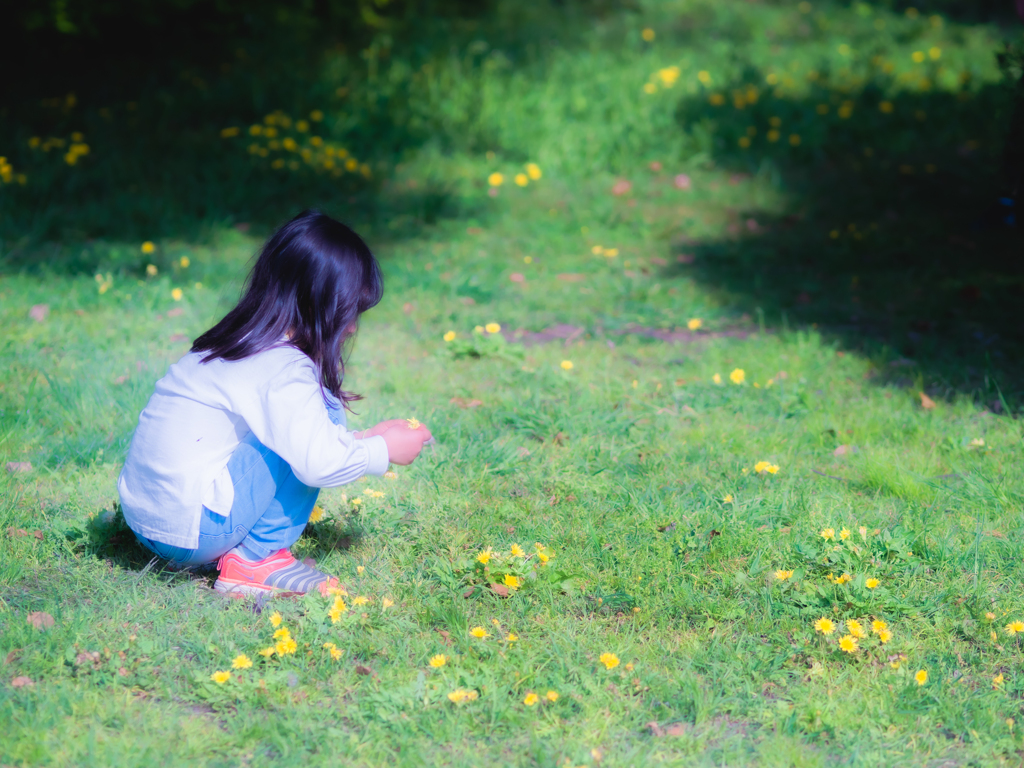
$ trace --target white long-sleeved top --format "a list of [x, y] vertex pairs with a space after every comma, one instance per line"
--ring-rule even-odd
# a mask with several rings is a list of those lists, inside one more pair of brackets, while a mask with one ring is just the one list
[[126, 521], [134, 531], [153, 540], [189, 549], [198, 548], [199, 525], [203, 507], [221, 516], [228, 516], [234, 499], [234, 486], [226, 465], [233, 452], [250, 432], [264, 445], [284, 459], [301, 482], [312, 487], [332, 487], [349, 483], [365, 474], [383, 475], [389, 464], [388, 450], [382, 436], [358, 439], [343, 426], [333, 424], [328, 417], [315, 365], [304, 353], [284, 343], [239, 361], [216, 360], [202, 364], [203, 353], [188, 353], [167, 370], [141, 414], [117, 485]]

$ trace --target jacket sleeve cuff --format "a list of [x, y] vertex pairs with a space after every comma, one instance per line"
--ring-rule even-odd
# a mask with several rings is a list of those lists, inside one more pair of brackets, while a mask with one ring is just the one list
[[389, 464], [389, 455], [386, 443], [382, 436], [375, 436], [367, 438], [360, 439], [360, 441], [366, 449], [368, 453], [368, 460], [366, 473], [379, 476], [384, 474], [388, 470]]

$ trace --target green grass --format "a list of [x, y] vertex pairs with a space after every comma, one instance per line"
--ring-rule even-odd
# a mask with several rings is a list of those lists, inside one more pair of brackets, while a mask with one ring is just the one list
[[[183, 138], [181, 162], [197, 176], [180, 190], [152, 147], [118, 146], [118, 124], [89, 133], [91, 153], [75, 168], [52, 164], [46, 186], [2, 187], [5, 270], [0, 277], [0, 462], [31, 462], [31, 472], [0, 474], [0, 715], [0, 763], [7, 765], [656, 765], [1018, 765], [1021, 752], [1021, 644], [1003, 628], [1023, 616], [1021, 427], [1018, 420], [1020, 343], [1008, 319], [1023, 283], [1009, 258], [1020, 244], [1002, 232], [970, 229], [971, 211], [992, 190], [1001, 129], [990, 113], [1006, 104], [992, 57], [1000, 28], [857, 7], [682, 2], [645, 4], [640, 14], [552, 22], [565, 44], [526, 45], [530, 26], [499, 15], [424, 72], [389, 59], [375, 88], [414, 105], [421, 138], [393, 135], [378, 158], [348, 139], [345, 109], [313, 100], [336, 87], [329, 67], [302, 109], [324, 108], [336, 141], [373, 165], [373, 179], [267, 168], [217, 131], [260, 115], [213, 121]], [[345, 384], [364, 395], [352, 428], [407, 415], [429, 424], [439, 443], [397, 476], [322, 493], [327, 515], [296, 546], [347, 585], [349, 611], [334, 625], [322, 599], [279, 600], [259, 611], [211, 592], [209, 575], [167, 572], [132, 543], [114, 513], [115, 479], [139, 412], [165, 368], [231, 306], [260, 237], [277, 218], [316, 201], [364, 230], [386, 269], [387, 298], [363, 320]], [[477, 553], [540, 542], [556, 555], [507, 600], [472, 586]], [[885, 620], [894, 635], [885, 647], [873, 635], [851, 656], [811, 626], [817, 618]], [[958, 78], [925, 91], [898, 84], [914, 52], [936, 46]], [[298, 644], [296, 654], [263, 660], [275, 608]], [[122, 176], [142, 157], [161, 169], [129, 192]], [[775, 97], [765, 77], [816, 68], [825, 83], [798, 76]], [[221, 686], [209, 679], [243, 652], [256, 662]], [[677, 83], [645, 94], [652, 72], [679, 65]], [[509, 177], [533, 159], [544, 175], [521, 190]], [[758, 83], [758, 104], [734, 107], [731, 89]], [[500, 322], [510, 341], [481, 340], [474, 326]], [[546, 343], [520, 344], [559, 324], [575, 328]], [[486, 34], [509, 42], [508, 66], [485, 44]], [[837, 551], [819, 532], [846, 528], [853, 534]], [[37, 631], [27, 620], [37, 610], [53, 615], [53, 627]], [[787, 125], [782, 142], [767, 142], [771, 116]], [[506, 174], [496, 198], [487, 194], [487, 174]], [[479, 695], [457, 706], [446, 695], [461, 687]], [[752, 123], [758, 130], [749, 150], [735, 143]], [[851, 119], [834, 114], [846, 98], [856, 102]], [[35, 304], [50, 307], [42, 323], [28, 317]], [[777, 474], [756, 474], [759, 460], [779, 466]], [[621, 660], [609, 671], [598, 658], [608, 651]], [[716, 78], [707, 92], [696, 76], [703, 69]], [[624, 195], [609, 192], [618, 179], [633, 183]]]

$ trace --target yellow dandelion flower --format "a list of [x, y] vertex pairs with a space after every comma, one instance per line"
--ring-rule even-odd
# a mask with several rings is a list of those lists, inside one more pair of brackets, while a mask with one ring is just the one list
[[572, 361], [568, 360], [564, 360], [559, 364], [562, 369], [567, 371], [573, 369], [574, 365]]
[[990, 639], [993, 643], [997, 641], [997, 634], [995, 631], [991, 631], [990, 634]]
[[443, 667], [447, 663], [448, 659], [447, 655], [441, 654], [436, 654], [430, 658], [429, 665], [434, 668], [438, 668]]
[[802, 143], [802, 139], [800, 135], [796, 134], [791, 134], [788, 139], [791, 146], [798, 146]]
[[609, 670], [619, 665], [620, 661], [615, 653], [605, 652], [600, 655], [599, 660]]
[[232, 669], [247, 669], [252, 667], [253, 663], [251, 659], [245, 654], [240, 654], [232, 660]]
[[891, 101], [882, 101], [879, 105], [879, 110], [884, 113], [888, 114], [894, 112], [894, 105]]
[[879, 586], [880, 582], [877, 578], [868, 578], [865, 582], [866, 588], [870, 589], [874, 589]]
[[525, 551], [517, 544], [513, 544], [511, 547], [510, 554], [517, 557], [525, 557]]
[[297, 649], [297, 644], [295, 640], [290, 637], [280, 640], [275, 646], [275, 650], [279, 656], [294, 654]]
[[990, 612], [986, 612], [985, 617], [988, 621], [994, 621], [997, 615], [993, 612], [989, 611]]
[[325, 514], [323, 509], [319, 505], [315, 505], [309, 517], [309, 523], [315, 523], [319, 522], [323, 519]]
[[559, 694], [553, 690], [548, 690], [544, 697], [551, 702], [555, 702], [559, 699]]
[[712, 78], [709, 72], [705, 70], [699, 71], [697, 76], [699, 81], [703, 84], [706, 85], [710, 84]]
[[866, 637], [866, 633], [858, 620], [850, 620], [846, 621], [846, 626], [849, 634], [856, 638], [861, 639]]
[[496, 334], [500, 332], [501, 328], [500, 324], [494, 322], [490, 322], [484, 326], [485, 330], [491, 334]]
[[702, 327], [702, 320], [699, 318], [692, 318], [687, 322], [687, 326], [689, 330], [696, 330]]
[[171, 295], [174, 301], [180, 301], [183, 297], [183, 290], [179, 288], [175, 288], [171, 291]]
[[488, 182], [491, 187], [497, 187], [503, 184], [504, 180], [504, 175], [498, 172], [494, 172], [488, 176]]
[[190, 258], [187, 256], [182, 256], [179, 261], [180, 268], [188, 268], [190, 265]]
[[450, 342], [455, 339], [457, 334], [454, 330], [450, 330], [444, 334], [443, 339], [446, 342]]
[[269, 620], [273, 627], [278, 628], [282, 621], [282, 616], [278, 611], [274, 611], [269, 617]]
[[330, 655], [332, 659], [336, 661], [341, 659], [343, 654], [343, 650], [335, 647], [329, 650]]
[[916, 51], [912, 53], [912, 60], [916, 63], [921, 63], [925, 60], [925, 56], [924, 52], [920, 51]]
[[844, 573], [834, 581], [837, 584], [843, 584], [852, 581], [852, 577], [849, 573]]
[[648, 94], [654, 94], [657, 90], [657, 86], [653, 83], [649, 82], [644, 84], [643, 91]]
[[780, 131], [776, 129], [772, 129], [767, 132], [766, 136], [769, 142], [774, 143], [778, 141], [781, 136]]
[[839, 639], [839, 645], [840, 649], [847, 653], [856, 653], [858, 649], [857, 639], [849, 635], [846, 635]]
[[646, 28], [641, 31], [641, 36], [644, 41], [649, 42], [653, 41], [655, 38], [655, 31], [650, 28]]
[[725, 495], [727, 496], [723, 497], [723, 503], [733, 503], [734, 500], [732, 494], [727, 494]]
[[841, 539], [845, 541], [851, 535], [849, 530], [845, 527], [839, 531], [839, 535]]
[[156, 249], [155, 244], [151, 241], [146, 241], [142, 243], [140, 250], [144, 254], [152, 254]]
[[388, 597], [384, 597], [381, 604], [383, 609], [388, 609], [394, 605], [394, 601]]
[[275, 654], [275, 648], [271, 646], [263, 649], [257, 653], [265, 658], [269, 658], [271, 656]]
[[871, 624], [872, 630], [876, 635], [887, 628], [887, 623], [882, 620], [874, 620]]
[[867, 536], [867, 529], [865, 526], [861, 526], [857, 529], [861, 537], [866, 540]]
[[481, 552], [477, 555], [476, 560], [484, 565], [488, 564], [492, 556], [492, 551], [488, 549]]
[[289, 628], [283, 627], [277, 630], [273, 633], [273, 637], [275, 640], [278, 639], [287, 638], [291, 636]]
[[512, 643], [510, 642], [515, 642], [519, 640], [519, 637], [515, 633], [509, 632], [506, 637], [506, 641]]
[[778, 465], [770, 464], [764, 470], [770, 474], [775, 475], [780, 469]]
[[392, 480], [397, 479], [397, 473], [392, 470], [388, 470], [388, 471], [384, 473], [383, 477], [387, 479]]
[[528, 176], [524, 173], [521, 172], [514, 175], [514, 181], [518, 186], [523, 187], [527, 186], [529, 182]]
[[888, 629], [884, 629], [878, 632], [878, 636], [881, 643], [886, 644], [891, 640], [892, 636], [892, 632]]
[[783, 570], [781, 569], [774, 572], [775, 579], [782, 581], [791, 578], [793, 574], [793, 570]]
[[992, 681], [993, 688], [998, 688], [1002, 686], [1004, 682], [1004, 675], [1001, 673], [992, 678], [994, 679]]
[[[358, 574], [363, 574], [365, 570], [365, 566], [359, 565], [356, 569]], [[356, 500], [353, 500], [353, 503], [356, 503]]]
[[521, 585], [521, 582], [519, 578], [510, 574], [506, 574], [503, 579], [503, 582], [505, 586], [514, 591], [518, 589]]
[[923, 686], [928, 680], [928, 672], [922, 669], [915, 673], [914, 678], [918, 686]]
[[742, 384], [745, 380], [745, 373], [743, 369], [736, 368], [730, 373], [729, 377], [732, 382], [737, 385]]
[[526, 695], [523, 701], [524, 705], [532, 707], [539, 701], [539, 696], [535, 693], [531, 692]]
[[717, 384], [721, 384], [722, 383], [722, 379], [719, 373], [717, 373], [712, 376], [712, 379], [713, 383]]
[[479, 639], [483, 639], [489, 637], [489, 633], [481, 626], [476, 626], [470, 630], [469, 634], [473, 637]]
[[370, 601], [368, 597], [364, 596], [358, 596], [353, 599], [353, 605], [360, 606], [368, 604]]
[[1005, 629], [1008, 634], [1013, 635], [1024, 632], [1024, 622], [1017, 620], [1006, 625]]
[[230, 679], [231, 675], [230, 671], [215, 671], [210, 677], [210, 679], [218, 684], [223, 684]]
[[542, 176], [542, 172], [540, 168], [536, 163], [530, 162], [525, 165], [526, 172], [530, 179], [535, 181], [540, 179]]
[[708, 100], [711, 105], [716, 106], [722, 106], [725, 102], [725, 98], [722, 94], [714, 93], [709, 96]]
[[831, 619], [823, 617], [815, 621], [813, 625], [816, 631], [823, 633], [821, 634], [830, 635], [836, 630], [836, 624]]
[[825, 528], [820, 532], [820, 536], [827, 540], [834, 541], [835, 537], [835, 532], [833, 528]]
[[[420, 428], [421, 424], [416, 418], [410, 418], [406, 420], [408, 428], [414, 430]], [[355, 503], [354, 499], [352, 503]]]

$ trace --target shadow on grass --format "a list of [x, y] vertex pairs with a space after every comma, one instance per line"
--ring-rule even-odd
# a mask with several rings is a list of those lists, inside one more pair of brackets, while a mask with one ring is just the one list
[[716, 137], [712, 154], [717, 165], [735, 172], [729, 183], [741, 185], [757, 174], [781, 188], [788, 202], [782, 213], [735, 209], [726, 211], [725, 236], [712, 242], [677, 233], [671, 274], [686, 275], [763, 312], [772, 325], [814, 326], [835, 338], [841, 347], [863, 352], [877, 361], [877, 380], [946, 396], [966, 392], [997, 413], [1024, 401], [1024, 336], [1019, 309], [1024, 300], [1024, 239], [993, 215], [1008, 172], [1000, 159], [1010, 121], [1011, 91], [992, 85], [972, 88], [967, 81], [943, 91], [923, 74], [912, 90], [879, 68], [865, 84], [855, 87], [822, 73], [802, 74], [802, 92], [765, 91], [765, 73], [751, 73], [747, 81], [679, 103], [678, 120], [683, 127], [701, 124]]

